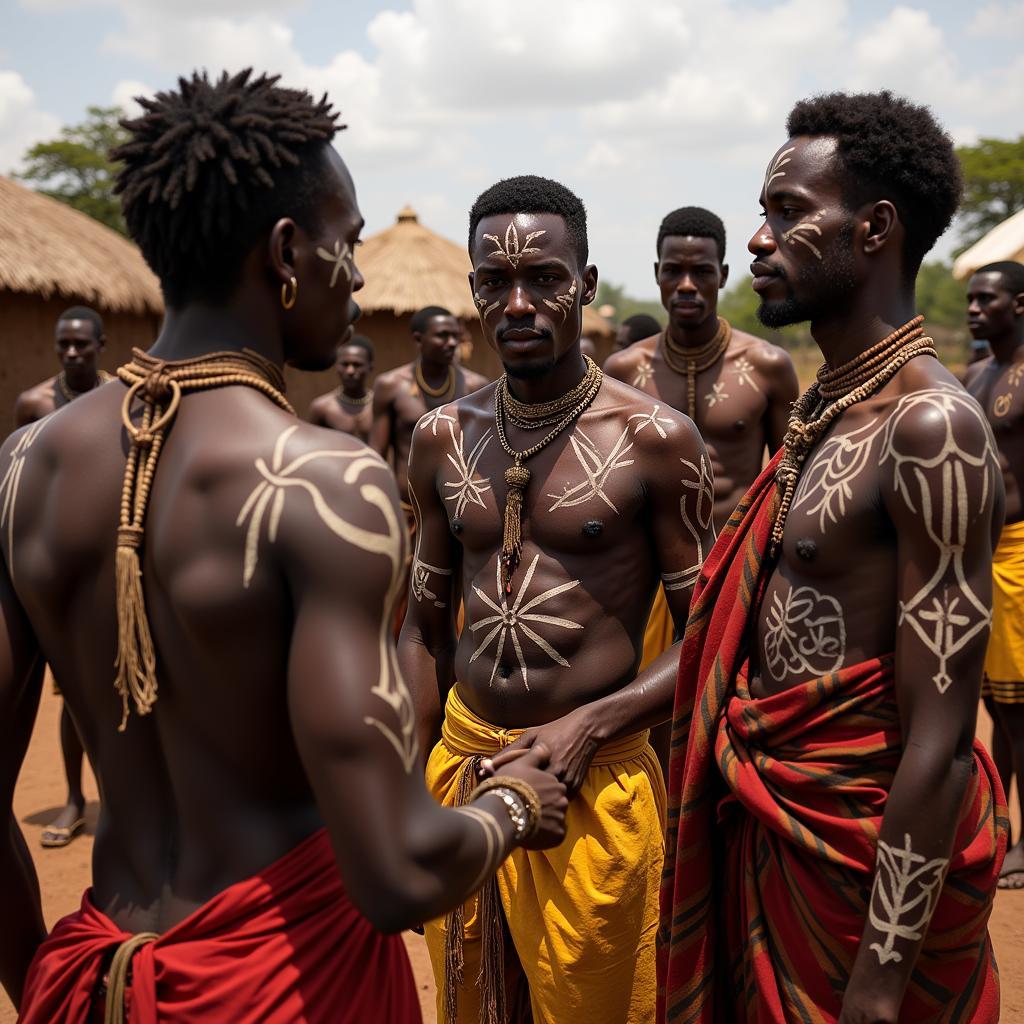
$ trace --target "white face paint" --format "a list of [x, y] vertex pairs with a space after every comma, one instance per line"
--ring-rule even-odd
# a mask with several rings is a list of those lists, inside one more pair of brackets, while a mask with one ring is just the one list
[[571, 664], [546, 640], [532, 627], [544, 625], [574, 630], [584, 629], [583, 625], [568, 619], [553, 616], [537, 611], [544, 603], [579, 586], [580, 580], [572, 580], [552, 588], [524, 602], [541, 556], [537, 553], [523, 578], [519, 592], [510, 608], [501, 580], [501, 561], [496, 558], [496, 581], [497, 603], [474, 584], [473, 591], [495, 614], [481, 618], [470, 624], [470, 630], [475, 634], [479, 631], [487, 631], [470, 659], [471, 665], [496, 641], [493, 663], [489, 683], [493, 684], [507, 639], [511, 641], [522, 675], [525, 688], [529, 690], [528, 671], [523, 651], [523, 638], [528, 639], [554, 663], [566, 668]]
[[810, 250], [819, 261], [823, 259], [821, 252], [815, 244], [811, 242], [809, 236], [813, 234], [819, 237], [823, 234], [817, 224], [827, 213], [827, 209], [820, 209], [813, 216], [802, 221], [782, 234], [782, 241], [792, 246], [796, 243], [800, 243]]
[[625, 458], [634, 445], [628, 442], [629, 430], [628, 424], [607, 456], [603, 456], [579, 425], [570, 436], [570, 443], [583, 471], [585, 479], [576, 485], [566, 483], [565, 488], [561, 494], [546, 494], [555, 501], [547, 512], [553, 512], [558, 509], [579, 506], [596, 497], [600, 499], [617, 515], [619, 511], [605, 490], [612, 473], [633, 465], [635, 460]]
[[530, 243], [546, 234], [546, 230], [539, 230], [527, 233], [521, 247], [518, 230], [513, 219], [509, 221], [503, 241], [496, 235], [484, 234], [483, 238], [495, 244], [496, 249], [488, 254], [488, 258], [499, 257], [506, 259], [513, 269], [517, 268], [520, 260], [524, 255], [537, 253], [542, 250], [538, 247], [531, 247]]
[[571, 309], [574, 303], [577, 286], [575, 278], [568, 292], [560, 295], [556, 296], [554, 301], [543, 299], [544, 304], [553, 310], [560, 313], [563, 321], [566, 319], [568, 311]]
[[843, 611], [837, 600], [808, 586], [802, 586], [795, 589], [777, 590], [773, 593], [764, 634], [764, 664], [773, 679], [780, 682], [792, 674], [812, 679], [841, 669], [845, 657], [846, 633]]
[[[249, 586], [258, 564], [265, 517], [267, 522], [266, 543], [275, 544], [288, 493], [304, 492], [322, 524], [339, 539], [366, 553], [386, 557], [391, 565], [391, 583], [381, 618], [379, 641], [379, 677], [371, 692], [392, 710], [395, 722], [387, 723], [368, 715], [363, 723], [377, 729], [390, 742], [409, 774], [414, 768], [418, 750], [412, 699], [398, 668], [394, 645], [389, 640], [393, 608], [403, 585], [402, 529], [386, 491], [376, 483], [359, 480], [368, 471], [391, 474], [380, 458], [365, 448], [354, 451], [323, 450], [303, 453], [286, 463], [285, 446], [298, 427], [292, 425], [278, 436], [269, 466], [262, 457], [256, 459], [254, 465], [262, 479], [248, 496], [236, 520], [236, 526], [246, 528], [242, 579], [244, 588]], [[350, 493], [378, 511], [382, 521], [382, 530], [372, 530], [353, 524], [331, 508], [317, 485], [303, 476], [302, 469], [318, 459], [337, 463]]]
[[347, 281], [351, 282], [352, 278], [351, 261], [351, 252], [347, 243], [335, 240], [333, 252], [318, 246], [315, 255], [333, 265], [329, 287], [333, 288], [336, 284], [340, 272], [344, 272]]
[[904, 956], [896, 947], [897, 939], [912, 943], [919, 941], [925, 933], [941, 888], [949, 861], [944, 858], [928, 859], [913, 852], [910, 834], [905, 834], [904, 848], [895, 848], [879, 839], [876, 873], [869, 905], [869, 918], [871, 926], [886, 937], [884, 943], [873, 942], [870, 946], [882, 965], [892, 961], [901, 962]]

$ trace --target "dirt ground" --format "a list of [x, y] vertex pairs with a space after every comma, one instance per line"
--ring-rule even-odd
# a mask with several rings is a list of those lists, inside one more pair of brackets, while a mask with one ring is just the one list
[[[47, 850], [39, 846], [39, 835], [63, 804], [65, 794], [59, 750], [59, 724], [60, 702], [47, 688], [15, 796], [14, 809], [36, 863], [44, 899], [44, 912], [48, 926], [79, 906], [82, 892], [89, 885], [92, 838], [98, 811], [96, 784], [87, 769], [85, 791], [88, 799], [86, 832], [65, 849]], [[1024, 1020], [1024, 891], [998, 893], [990, 928], [1000, 967], [1003, 999], [1001, 1020], [1011, 1022]], [[410, 934], [406, 939], [423, 1006], [425, 1024], [434, 1024], [434, 989], [423, 939]], [[0, 991], [0, 1024], [13, 1024], [16, 1020], [12, 1005]], [[991, 734], [991, 724], [982, 708], [979, 718], [979, 736], [986, 742]], [[1015, 799], [1011, 801], [1014, 833], [1018, 833], [1020, 824]]]

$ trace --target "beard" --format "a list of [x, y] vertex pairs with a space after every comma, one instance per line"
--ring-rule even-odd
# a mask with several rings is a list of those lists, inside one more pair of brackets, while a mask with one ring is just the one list
[[857, 283], [853, 254], [853, 225], [848, 221], [840, 230], [834, 242], [822, 259], [814, 265], [808, 264], [797, 274], [790, 276], [783, 273], [779, 276], [787, 286], [787, 297], [777, 300], [762, 300], [757, 312], [758, 319], [766, 327], [775, 329], [799, 323], [816, 320], [835, 312], [836, 308], [845, 305], [847, 298]]

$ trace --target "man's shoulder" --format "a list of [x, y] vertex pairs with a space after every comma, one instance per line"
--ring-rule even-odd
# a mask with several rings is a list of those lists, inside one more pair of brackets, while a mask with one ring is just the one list
[[417, 449], [433, 447], [435, 438], [441, 438], [441, 444], [456, 430], [463, 431], [472, 425], [488, 419], [493, 424], [494, 414], [494, 393], [497, 383], [486, 380], [480, 388], [464, 396], [429, 411], [420, 417], [415, 426], [413, 436]]
[[336, 388], [314, 397], [310, 404], [310, 408], [322, 408], [331, 404], [335, 401], [338, 396], [338, 389]]
[[462, 372], [466, 387], [467, 395], [471, 394], [491, 383], [489, 379], [483, 375], [467, 368], [462, 368]]
[[374, 394], [383, 396], [392, 397], [397, 389], [404, 385], [408, 385], [413, 379], [414, 362], [410, 362], [384, 372], [377, 377], [373, 385]]
[[768, 373], [778, 372], [780, 368], [788, 368], [793, 366], [792, 358], [786, 349], [754, 334], [734, 329], [729, 349], [746, 357], [756, 368]]
[[609, 356], [603, 367], [606, 374], [619, 379], [623, 379], [640, 364], [651, 359], [655, 353], [660, 333], [636, 342], [626, 348]]
[[56, 407], [56, 397], [55, 390], [57, 377], [55, 375], [22, 392], [17, 398], [15, 404], [15, 417], [16, 421], [23, 424], [39, 419], [53, 411]]
[[621, 428], [629, 433], [632, 443], [641, 450], [650, 449], [664, 454], [664, 446], [666, 442], [696, 449], [701, 445], [700, 436], [693, 422], [689, 417], [662, 401], [655, 398], [616, 378], [607, 377], [601, 386], [605, 396], [604, 404], [615, 410], [620, 420]]
[[994, 363], [994, 357], [990, 355], [982, 359], [968, 365], [964, 372], [963, 382], [964, 386], [970, 389], [971, 385], [975, 383], [984, 371], [990, 368]]

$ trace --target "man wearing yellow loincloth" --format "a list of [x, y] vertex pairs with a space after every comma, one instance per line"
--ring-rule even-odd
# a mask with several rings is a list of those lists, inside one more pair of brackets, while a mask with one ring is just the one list
[[[605, 363], [606, 372], [691, 417], [707, 444], [715, 482], [714, 524], [720, 532], [743, 494], [761, 470], [766, 452], [773, 454], [781, 444], [798, 387], [792, 360], [784, 350], [755, 336], [734, 329], [717, 315], [718, 294], [728, 280], [725, 227], [717, 215], [699, 207], [686, 207], [667, 214], [658, 231], [655, 276], [668, 317], [668, 327], [612, 356]], [[647, 628], [642, 668], [672, 644], [673, 629], [664, 594], [658, 593]]]
[[[1021, 495], [1024, 482], [1024, 265], [1009, 261], [985, 265], [972, 275], [968, 289], [968, 324], [974, 339], [988, 341], [992, 355], [968, 366], [964, 385], [980, 403], [993, 430], [999, 454], [1006, 494], [1006, 522], [993, 557], [992, 631], [986, 658], [982, 693], [993, 722], [993, 758], [1008, 797], [1012, 777], [1017, 777], [1019, 799], [1024, 771], [1024, 502]], [[1007, 853], [999, 883], [1001, 888], [1024, 888], [1024, 844], [1021, 836]]]
[[[485, 337], [497, 350], [507, 373], [498, 383], [428, 414], [413, 434], [408, 489], [419, 519], [410, 608], [399, 646], [403, 671], [414, 691], [422, 741], [434, 746], [426, 768], [428, 786], [441, 803], [458, 806], [477, 782], [542, 740], [552, 752], [551, 766], [571, 794], [565, 842], [551, 851], [522, 850], [503, 864], [498, 879], [446, 920], [429, 921], [425, 931], [437, 982], [439, 1022], [503, 1021], [528, 1008], [536, 1024], [651, 1024], [654, 1018], [657, 897], [664, 847], [664, 782], [647, 731], [667, 718], [678, 660], [672, 650], [637, 677], [643, 634], [654, 591], [664, 582], [675, 622], [683, 626], [695, 576], [711, 541], [713, 485], [704, 445], [687, 417], [608, 377], [580, 352], [581, 307], [594, 299], [598, 272], [587, 262], [586, 217], [581, 200], [555, 181], [526, 177], [509, 179], [484, 192], [470, 213], [472, 281]], [[454, 619], [461, 597], [466, 625], [457, 641]]]

